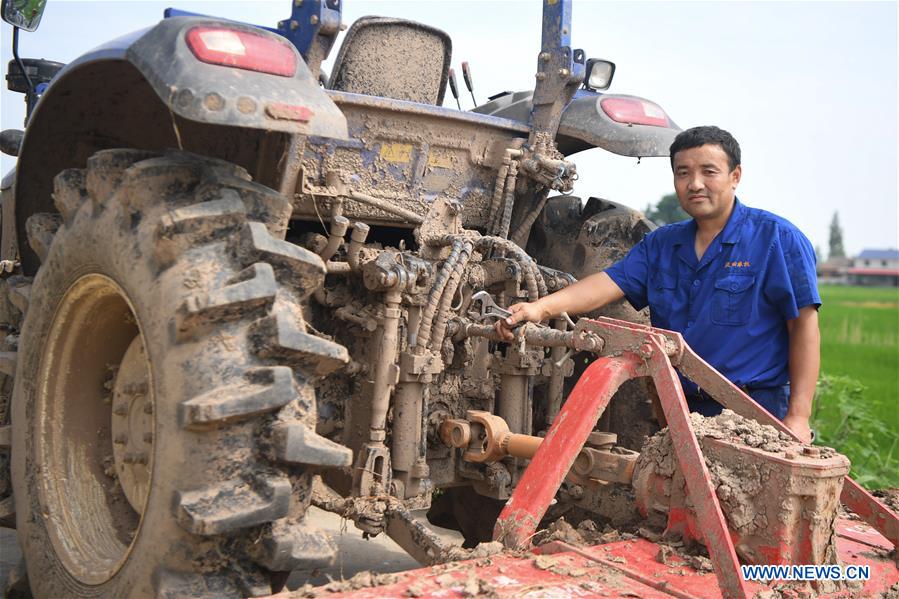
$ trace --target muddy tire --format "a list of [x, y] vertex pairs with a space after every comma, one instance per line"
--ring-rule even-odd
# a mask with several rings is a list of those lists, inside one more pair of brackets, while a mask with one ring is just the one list
[[17, 374], [13, 401], [12, 468], [19, 538], [36, 597], [216, 596], [220, 597], [268, 594], [272, 573], [327, 564], [334, 554], [332, 541], [303, 522], [314, 473], [320, 468], [350, 465], [352, 452], [315, 434], [316, 411], [312, 381], [347, 362], [346, 349], [307, 332], [300, 304], [325, 276], [319, 257], [283, 240], [291, 208], [285, 197], [252, 182], [240, 167], [184, 153], [157, 155], [131, 150], [107, 150], [90, 157], [86, 170], [66, 169], [55, 178], [54, 201], [59, 213], [34, 215], [27, 224], [30, 245], [41, 258], [19, 342]]
[[[580, 198], [573, 196], [557, 196], [549, 201], [535, 223], [527, 247], [528, 252], [540, 264], [573, 274], [579, 280], [589, 275], [603, 270], [625, 257], [628, 251], [656, 226], [641, 213], [617, 203], [592, 197], [583, 205]], [[619, 444], [631, 449], [639, 450], [645, 438], [659, 430], [652, 408], [651, 393], [644, 380], [626, 381], [613, 398], [601, 421], [604, 429], [617, 433]], [[635, 311], [624, 299], [609, 306], [593, 315], [649, 324], [648, 310]], [[566, 381], [566, 396], [591, 360], [588, 354], [575, 355], [575, 374]]]
[[11, 435], [10, 420], [14, 377], [17, 359], [18, 338], [23, 316], [23, 312], [30, 288], [30, 279], [15, 274], [0, 281], [0, 527], [15, 528], [15, 510], [12, 489], [10, 463], [10, 447]]

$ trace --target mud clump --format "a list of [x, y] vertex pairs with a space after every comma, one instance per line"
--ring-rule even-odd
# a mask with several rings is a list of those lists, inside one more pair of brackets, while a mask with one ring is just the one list
[[541, 546], [554, 541], [560, 541], [579, 547], [597, 545], [635, 539], [635, 535], [615, 529], [607, 525], [600, 531], [593, 520], [582, 520], [576, 529], [562, 517], [551, 523], [548, 527], [537, 532], [534, 537], [533, 542], [534, 546]]
[[899, 581], [893, 585], [886, 591], [881, 594], [880, 599], [899, 599]]
[[310, 584], [305, 585], [292, 593], [293, 596], [311, 598], [324, 596], [328, 594], [346, 592], [392, 584], [397, 583], [401, 578], [395, 574], [377, 574], [367, 570], [358, 573], [348, 580], [333, 581], [323, 586], [316, 587]]
[[[899, 488], [891, 488], [887, 489], [882, 489], [873, 491], [872, 494], [882, 503], [893, 512], [899, 513]], [[899, 599], [899, 595], [898, 594], [896, 599]]]
[[[740, 416], [725, 409], [720, 415], [709, 418], [693, 413], [690, 418], [729, 528], [739, 534], [738, 554], [749, 563], [764, 563], [758, 548], [771, 545], [779, 546], [780, 540], [770, 536], [787, 524], [804, 527], [814, 541], [809, 558], [818, 563], [831, 563], [836, 555], [833, 543], [833, 533], [843, 476], [848, 469], [848, 462], [830, 448], [804, 446], [777, 429]], [[668, 430], [664, 429], [644, 445], [634, 476], [634, 486], [647, 495], [639, 500], [651, 526], [665, 526], [667, 519], [667, 512], [648, 508], [655, 504], [692, 506]], [[832, 469], [821, 471], [824, 460], [830, 460]], [[807, 491], [800, 494], [793, 491], [799, 484]], [[703, 560], [689, 560], [704, 569]], [[664, 491], [658, 484], [664, 480]]]
[[[730, 410], [725, 409], [720, 415], [710, 418], [706, 418], [696, 414], [691, 414], [692, 425], [698, 439], [703, 437], [738, 441], [749, 447], [761, 449], [770, 453], [784, 454], [796, 445], [796, 441], [786, 434], [774, 428], [740, 416]], [[835, 450], [821, 446], [821, 457], [830, 457], [835, 454]]]

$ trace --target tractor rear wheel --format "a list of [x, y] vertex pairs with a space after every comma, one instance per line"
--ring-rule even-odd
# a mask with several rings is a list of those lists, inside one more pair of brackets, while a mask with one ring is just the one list
[[54, 198], [59, 213], [34, 215], [28, 222], [29, 241], [43, 261], [34, 281], [20, 338], [12, 415], [12, 473], [19, 537], [34, 593], [37, 597], [152, 596], [170, 597], [241, 596], [269, 594], [274, 573], [326, 563], [335, 555], [332, 541], [303, 522], [317, 468], [349, 465], [352, 452], [315, 434], [316, 410], [312, 380], [346, 363], [345, 347], [307, 333], [300, 302], [323, 281], [324, 265], [316, 255], [282, 240], [291, 209], [285, 197], [255, 183], [241, 167], [180, 152], [158, 155], [132, 150], [106, 150], [91, 157], [85, 170], [69, 169], [56, 176]]

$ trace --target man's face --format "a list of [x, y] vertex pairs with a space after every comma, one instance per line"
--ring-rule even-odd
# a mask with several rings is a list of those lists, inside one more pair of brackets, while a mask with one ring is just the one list
[[735, 191], [741, 176], [741, 169], [739, 165], [730, 171], [727, 155], [719, 145], [705, 145], [677, 152], [674, 157], [674, 183], [679, 202], [684, 211], [696, 220], [714, 220], [729, 213], [735, 197]]

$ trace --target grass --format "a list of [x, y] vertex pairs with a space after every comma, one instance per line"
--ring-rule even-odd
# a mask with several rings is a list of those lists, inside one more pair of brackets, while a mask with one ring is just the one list
[[822, 375], [816, 399], [813, 420], [822, 444], [833, 446], [848, 456], [853, 463], [853, 474], [861, 483], [873, 487], [899, 487], [899, 376], [899, 288], [821, 286], [822, 305], [820, 312]]

